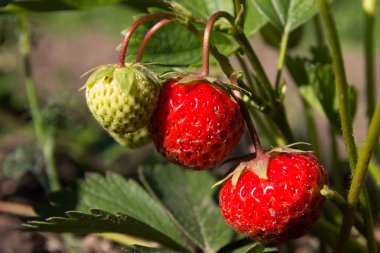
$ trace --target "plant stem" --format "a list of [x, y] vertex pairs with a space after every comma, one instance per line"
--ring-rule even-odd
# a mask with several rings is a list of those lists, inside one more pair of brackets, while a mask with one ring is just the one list
[[[268, 139], [271, 145], [283, 146], [287, 144], [284, 138], [273, 123], [265, 122], [257, 112], [257, 108], [252, 107], [254, 106], [249, 106], [250, 112], [261, 130], [262, 130], [264, 134]], [[242, 57], [237, 53], [235, 55], [244, 73], [248, 83], [249, 87], [255, 92], [255, 85], [248, 67], [246, 63]], [[267, 120], [268, 122], [268, 118], [266, 118]]]
[[[350, 113], [348, 91], [348, 85], [345, 73], [342, 54], [337, 32], [335, 24], [330, 12], [327, 0], [318, 0], [318, 4], [326, 32], [328, 42], [331, 52], [335, 75], [335, 80], [339, 103], [339, 111], [344, 141], [346, 148], [351, 171], [354, 171], [357, 163], [357, 150], [353, 134], [351, 114]], [[344, 252], [347, 246], [347, 240], [350, 235], [353, 214], [350, 213], [350, 206], [344, 217], [336, 249], [336, 252]], [[365, 185], [363, 183], [361, 203], [364, 209], [370, 209], [370, 204]], [[371, 213], [367, 210], [365, 215], [363, 215], [367, 229], [372, 234], [373, 230], [372, 218]], [[373, 245], [377, 245], [372, 241], [373, 235], [367, 235], [367, 243], [371, 251]], [[349, 221], [346, 224], [345, 220]]]
[[376, 0], [363, 0], [363, 9], [365, 16], [364, 42], [365, 63], [366, 77], [366, 87], [367, 109], [368, 121], [371, 119], [375, 109], [376, 103], [376, 87], [375, 83], [374, 62], [374, 34], [375, 18], [376, 4]]
[[[366, 90], [367, 108], [368, 124], [370, 123], [369, 120], [371, 119], [375, 109], [376, 101], [376, 87], [375, 71], [374, 34], [374, 30], [376, 19], [376, 0], [363, 0], [363, 9], [365, 17], [364, 32], [364, 50], [365, 60], [366, 82]], [[375, 148], [375, 156], [380, 163], [380, 147], [378, 142]]]
[[349, 162], [351, 170], [355, 169], [357, 158], [357, 152], [353, 132], [351, 115], [349, 106], [348, 85], [346, 77], [341, 49], [335, 24], [330, 12], [328, 5], [327, 0], [318, 0], [320, 11], [326, 32], [328, 42], [333, 60], [333, 64], [335, 75], [335, 79], [336, 87], [338, 95], [339, 103], [339, 110], [343, 134], [344, 142], [346, 146], [348, 157]]
[[[337, 237], [339, 232], [335, 225], [328, 222], [323, 219], [319, 219], [314, 227], [311, 232], [313, 234], [331, 246], [334, 246]], [[359, 252], [366, 253], [368, 252], [365, 246], [364, 245], [353, 238], [348, 238], [348, 242], [347, 243], [349, 246], [350, 252], [354, 252], [357, 253]]]
[[278, 144], [277, 140], [279, 139], [275, 138], [275, 134], [273, 132], [263, 120], [261, 116], [258, 113], [256, 108], [250, 108], [250, 112], [259, 128], [263, 133], [264, 135], [268, 140], [270, 144], [271, 145], [284, 146], [279, 144]]
[[259, 60], [248, 39], [244, 33], [243, 31], [239, 31], [234, 34], [235, 38], [241, 46], [249, 61], [256, 73], [256, 75], [258, 79], [265, 88], [265, 90], [267, 93], [267, 97], [271, 98], [271, 99], [275, 98], [275, 92], [270, 82], [268, 77], [265, 72]]
[[339, 193], [335, 191], [330, 189], [327, 185], [325, 185], [320, 192], [321, 192], [321, 196], [322, 195], [328, 199], [335, 203], [335, 204], [339, 209], [340, 210], [345, 210], [347, 206], [347, 204], [345, 200]]
[[317, 41], [317, 45], [320, 47], [324, 46], [325, 44], [324, 37], [322, 29], [319, 18], [319, 15], [316, 15], [313, 20], [315, 31], [315, 33]]
[[210, 43], [211, 31], [214, 24], [218, 19], [223, 17], [227, 19], [230, 23], [234, 24], [234, 20], [232, 16], [228, 15], [227, 15], [223, 12], [215, 12], [209, 19], [206, 24], [204, 32], [203, 41], [203, 60], [202, 71], [202, 75], [207, 76], [208, 76], [209, 72], [209, 53]]
[[313, 112], [312, 109], [308, 103], [303, 99], [302, 100], [304, 106], [306, 118], [306, 122], [308, 134], [310, 139], [313, 146], [314, 153], [317, 158], [321, 158], [320, 150], [319, 147], [318, 134], [316, 129], [316, 125], [317, 126], [313, 116]]
[[[245, 0], [233, 0], [234, 4], [234, 8], [235, 24], [238, 28], [239, 29], [244, 29], [245, 13], [245, 9], [247, 9], [242, 6], [245, 5]], [[242, 7], [244, 8], [242, 11]]]
[[148, 42], [151, 38], [155, 32], [156, 32], [164, 26], [169, 23], [173, 21], [169, 19], [163, 19], [154, 25], [145, 35], [139, 47], [137, 56], [136, 57], [136, 62], [140, 62], [142, 59], [143, 54], [145, 49]]
[[254, 92], [258, 94], [259, 96], [264, 98], [264, 100], [270, 100], [270, 98], [265, 96], [267, 96], [265, 89], [261, 83], [262, 82], [256, 81], [254, 80], [255, 76], [254, 75], [249, 69], [245, 61], [242, 56], [237, 53], [235, 55], [239, 63], [239, 64], [243, 70], [244, 73], [250, 87], [253, 91]]
[[275, 92], [261, 64], [250, 43], [244, 32], [238, 30], [237, 32], [233, 34], [235, 38], [242, 47], [256, 73], [258, 79], [265, 88], [265, 91], [267, 91], [267, 96], [271, 98], [272, 102], [270, 106], [270, 115], [283, 134], [286, 138], [288, 142], [294, 142], [294, 138], [286, 116], [285, 109], [280, 101], [276, 101], [276, 97]]
[[289, 36], [289, 28], [290, 27], [286, 26], [282, 35], [280, 47], [280, 51], [277, 68], [277, 72], [275, 84], [275, 88], [278, 89], [279, 89], [282, 77], [282, 72], [286, 55], [287, 49], [288, 40]]
[[143, 17], [138, 20], [130, 26], [126, 34], [122, 43], [120, 52], [117, 65], [118, 67], [122, 67], [125, 66], [124, 59], [125, 61], [125, 57], [127, 46], [128, 48], [129, 41], [132, 36], [133, 32], [142, 24], [150, 20], [155, 19], [172, 19], [176, 17], [176, 15], [169, 13], [156, 13], [154, 14], [150, 14]]
[[339, 193], [345, 193], [345, 188], [343, 183], [342, 176], [343, 176], [339, 165], [339, 158], [338, 153], [337, 142], [334, 129], [331, 126], [329, 131], [330, 133], [331, 159], [331, 163], [333, 170], [333, 178], [335, 185], [335, 190], [336, 188]]
[[[347, 208], [345, 212], [342, 224], [341, 237], [340, 243], [344, 239], [349, 237], [351, 227], [353, 222], [353, 218], [355, 213], [356, 206], [359, 200], [359, 195], [361, 187], [364, 183], [365, 176], [367, 171], [371, 156], [373, 150], [375, 145], [378, 140], [380, 132], [380, 105], [379, 103], [373, 117], [362, 149], [353, 176], [347, 199]], [[375, 242], [373, 246], [371, 243], [369, 248], [370, 252], [376, 252], [376, 245]], [[338, 247], [341, 249], [343, 245], [338, 243]], [[344, 249], [336, 251], [339, 252], [344, 252]]]
[[244, 73], [244, 76], [246, 79], [251, 90], [252, 88], [253, 92], [257, 92], [256, 89], [254, 81], [252, 75], [253, 77], [253, 73], [251, 73], [245, 61], [242, 56], [238, 53], [235, 53], [235, 56], [238, 62]]
[[[269, 92], [270, 97], [274, 99], [270, 105], [270, 115], [273, 119], [284, 135], [288, 141], [293, 142], [294, 140], [289, 124], [286, 117], [285, 110], [282, 104], [278, 101], [276, 99], [275, 93], [263, 68], [248, 40], [243, 31], [237, 29], [234, 25], [234, 18], [228, 12], [220, 11], [215, 13], [214, 13], [210, 19], [218, 19], [222, 17], [227, 19], [232, 26], [231, 33], [233, 37], [237, 40], [242, 47], [256, 72], [258, 78], [265, 86], [265, 90]], [[227, 62], [224, 55], [220, 55], [220, 54], [215, 48], [210, 45], [210, 51], [213, 52], [214, 57], [218, 57], [217, 60], [223, 71], [228, 77], [233, 73], [233, 68], [229, 68], [224, 62]], [[222, 60], [222, 56], [224, 57], [224, 61]]]
[[378, 188], [380, 188], [380, 171], [373, 162], [370, 162], [369, 166], [369, 170]]
[[29, 22], [27, 14], [22, 13], [24, 14], [20, 14], [20, 25], [19, 46], [20, 50], [23, 60], [23, 65], [25, 77], [25, 83], [27, 94], [28, 101], [31, 112], [33, 119], [34, 127], [39, 144], [41, 147], [46, 167], [46, 171], [49, 183], [49, 187], [51, 191], [57, 191], [61, 189], [61, 186], [54, 158], [54, 140], [53, 135], [51, 131], [47, 131], [47, 128], [43, 121], [42, 116], [40, 112], [35, 89], [35, 86], [32, 75], [30, 49], [31, 46]]

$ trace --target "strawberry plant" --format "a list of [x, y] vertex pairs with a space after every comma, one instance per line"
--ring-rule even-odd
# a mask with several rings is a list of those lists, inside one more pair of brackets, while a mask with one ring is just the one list
[[[360, 95], [347, 76], [341, 43], [336, 24], [334, 1], [320, 0], [221, 0], [131, 1], [127, 0], [91, 1], [54, 0], [12, 1], [3, 4], [0, 15], [14, 18], [30, 113], [45, 171], [40, 174], [48, 201], [34, 205], [32, 213], [24, 213], [23, 230], [79, 234], [95, 234], [121, 244], [127, 252], [191, 252], [198, 253], [299, 252], [305, 243], [314, 252], [379, 252], [380, 240], [375, 234], [380, 215], [380, 106], [376, 96], [375, 59], [375, 42], [376, 0], [362, 0], [365, 71], [365, 95]], [[77, 12], [106, 5], [114, 5], [135, 10], [137, 14], [133, 23], [123, 32], [124, 38], [119, 47], [119, 55], [115, 62], [107, 62], [87, 72], [78, 88], [88, 120], [82, 121], [83, 128], [64, 129], [54, 122], [62, 110], [58, 107], [55, 112], [40, 109], [32, 69], [33, 40], [30, 18], [37, 13], [69, 10]], [[116, 173], [112, 167], [96, 172], [88, 168], [81, 168], [85, 173], [68, 184], [62, 179], [63, 169], [56, 155], [62, 151], [79, 165], [94, 164], [113, 155], [114, 150], [131, 156]], [[22, 172], [31, 171], [26, 165], [34, 159], [20, 158], [18, 152], [4, 163], [4, 173], [12, 174], [12, 167], [23, 167]], [[366, 121], [365, 140], [360, 144], [353, 126], [355, 116]], [[268, 50], [277, 52], [277, 62], [264, 65], [262, 59]], [[258, 53], [255, 44], [259, 35], [268, 46]], [[124, 167], [136, 159], [139, 167], [128, 174]], [[134, 150], [143, 150], [144, 158], [134, 157]], [[367, 110], [364, 116], [356, 108], [364, 104]], [[67, 130], [63, 146], [58, 135]], [[299, 97], [299, 106], [291, 102]], [[98, 130], [87, 133], [92, 126]], [[80, 160], [81, 156], [92, 157]]]

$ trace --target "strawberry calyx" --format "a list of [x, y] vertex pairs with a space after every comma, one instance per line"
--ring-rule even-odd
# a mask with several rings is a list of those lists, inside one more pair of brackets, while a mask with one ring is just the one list
[[236, 103], [236, 96], [231, 93], [235, 90], [245, 94], [249, 97], [252, 96], [252, 92], [240, 87], [230, 83], [223, 82], [214, 77], [209, 76], [191, 72], [168, 72], [161, 75], [160, 78], [166, 80], [176, 80], [175, 85], [188, 85], [198, 83], [202, 83], [207, 84], [225, 92], [231, 96]]
[[103, 81], [109, 83], [113, 80], [115, 80], [117, 85], [120, 85], [127, 94], [129, 94], [131, 90], [136, 79], [148, 79], [157, 85], [160, 85], [160, 81], [155, 74], [143, 65], [139, 63], [128, 63], [124, 66], [120, 67], [114, 64], [107, 64], [98, 66], [88, 71], [80, 77], [83, 77], [92, 73], [86, 82], [84, 86], [81, 87], [81, 90], [87, 88], [85, 87], [91, 88], [96, 82]]
[[240, 176], [246, 171], [251, 171], [257, 175], [260, 179], [266, 180], [268, 179], [267, 174], [268, 166], [271, 159], [278, 156], [282, 154], [301, 154], [312, 153], [312, 151], [307, 151], [291, 148], [296, 145], [311, 145], [303, 142], [296, 142], [298, 143], [293, 143], [285, 146], [279, 147], [274, 148], [264, 152], [261, 150], [256, 151], [255, 158], [248, 161], [244, 160], [240, 163], [238, 165], [231, 173], [221, 180], [215, 183], [212, 187], [213, 188], [224, 183], [231, 178], [232, 185], [235, 187], [238, 181]]

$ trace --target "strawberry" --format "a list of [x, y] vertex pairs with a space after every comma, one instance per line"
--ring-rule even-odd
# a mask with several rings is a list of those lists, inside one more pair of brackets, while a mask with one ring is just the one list
[[311, 229], [319, 217], [325, 200], [320, 191], [324, 185], [328, 183], [327, 172], [313, 154], [299, 151], [280, 149], [276, 149], [265, 154], [261, 154], [255, 159], [240, 164], [234, 177], [225, 182], [219, 194], [219, 204], [223, 215], [227, 223], [240, 233], [262, 242], [282, 242], [302, 236]]
[[116, 142], [117, 142], [122, 146], [126, 148], [132, 149], [136, 149], [141, 147], [149, 143], [151, 140], [149, 137], [148, 132], [146, 127], [140, 129], [135, 132], [122, 135], [113, 133], [110, 134]]
[[223, 88], [203, 78], [193, 78], [193, 75], [188, 75], [181, 79], [175, 78], [170, 79], [164, 83], [158, 101], [157, 106], [149, 123], [148, 128], [150, 135], [157, 149], [167, 160], [188, 168], [195, 170], [205, 170], [214, 166], [227, 156], [239, 141], [244, 129], [244, 122], [239, 106]]
[[123, 67], [117, 67], [114, 65], [106, 65], [96, 68], [93, 73], [89, 78], [86, 84], [86, 100], [89, 108], [95, 118], [101, 126], [111, 133], [122, 135], [134, 132], [141, 128], [145, 127], [149, 120], [154, 109], [159, 94], [160, 84], [153, 74], [146, 68], [138, 64], [130, 64]]

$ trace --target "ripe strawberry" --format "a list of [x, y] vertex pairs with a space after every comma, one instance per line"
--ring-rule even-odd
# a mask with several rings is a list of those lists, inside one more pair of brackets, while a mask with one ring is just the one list
[[111, 135], [115, 141], [119, 143], [122, 146], [126, 148], [132, 149], [136, 149], [141, 147], [149, 143], [151, 140], [148, 134], [147, 128], [145, 127], [144, 127], [132, 133], [122, 135], [113, 133], [111, 133]]
[[94, 117], [99, 122], [101, 126], [111, 133], [122, 135], [134, 132], [141, 128], [145, 127], [154, 109], [159, 93], [160, 86], [154, 75], [150, 73], [148, 69], [138, 64], [130, 64], [124, 67], [117, 67], [114, 65], [108, 65], [97, 67], [86, 83], [86, 98], [88, 106]]
[[[148, 129], [152, 139], [157, 149], [167, 160], [189, 168], [195, 170], [205, 170], [214, 166], [227, 156], [239, 141], [244, 129], [244, 122], [239, 106], [224, 90], [204, 79], [192, 79], [190, 75], [180, 80], [178, 79], [170, 79], [163, 84], [157, 105], [149, 124]], [[188, 81], [183, 81], [187, 78]]]
[[[252, 160], [247, 162], [242, 162], [239, 167], [243, 169], [234, 187], [231, 178], [224, 184], [220, 192], [219, 199], [221, 211], [227, 223], [240, 233], [262, 242], [282, 242], [302, 236], [312, 228], [320, 215], [325, 199], [320, 192], [323, 186], [328, 183], [328, 177], [326, 171], [313, 154], [297, 152], [279, 152], [273, 151], [262, 155], [267, 157], [258, 157], [259, 161]], [[266, 174], [262, 174], [263, 170], [257, 169], [265, 158], [269, 158]]]

